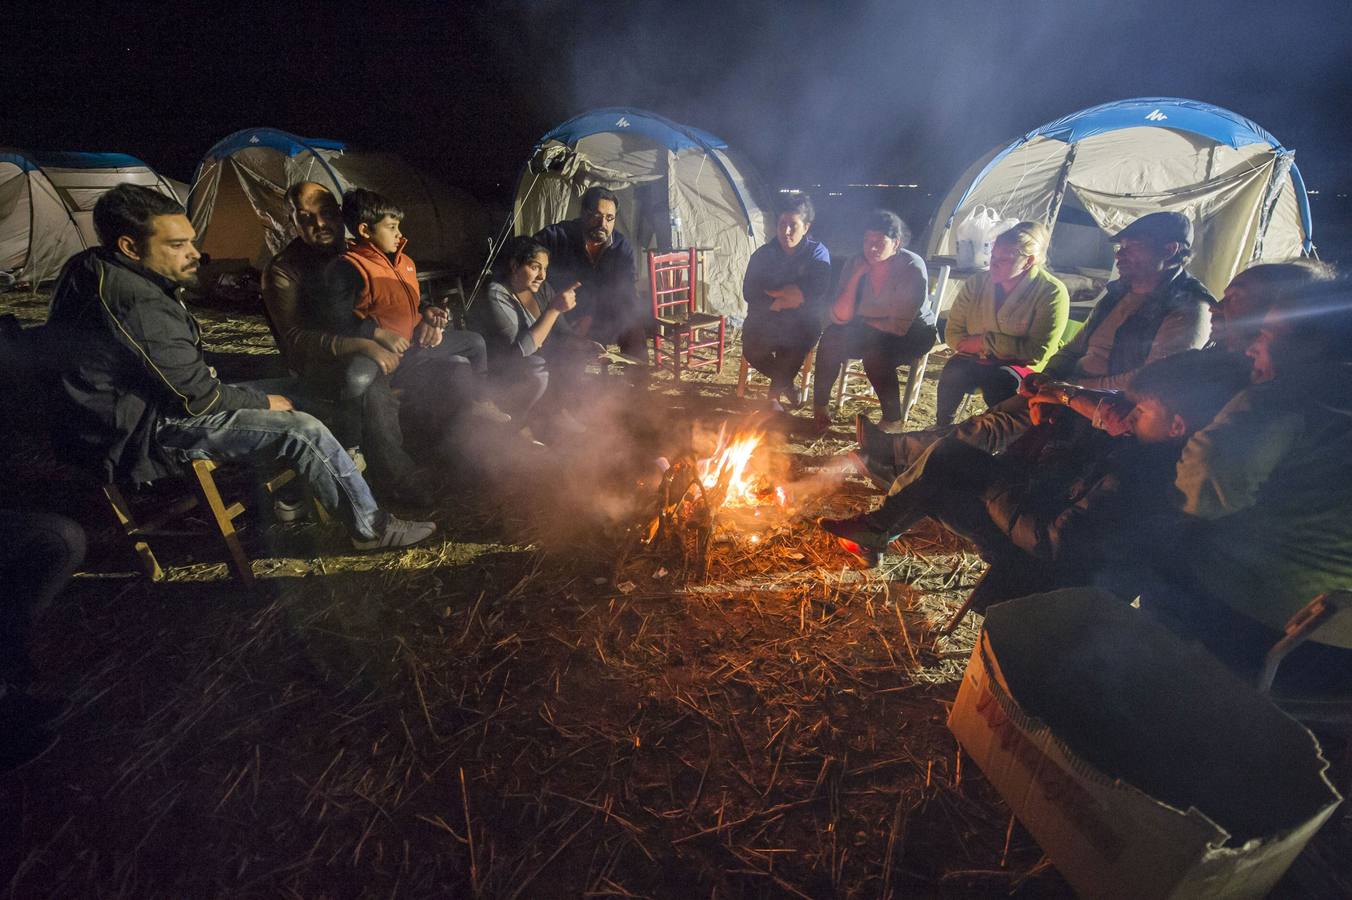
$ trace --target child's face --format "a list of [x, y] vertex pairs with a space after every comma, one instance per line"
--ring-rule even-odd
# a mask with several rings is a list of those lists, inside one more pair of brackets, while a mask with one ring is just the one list
[[371, 227], [362, 226], [363, 236], [382, 252], [389, 254], [396, 252], [402, 237], [400, 220], [388, 215]]
[[1160, 443], [1180, 437], [1186, 433], [1186, 425], [1182, 418], [1169, 409], [1157, 399], [1152, 397], [1141, 397], [1138, 401], [1128, 419], [1131, 431], [1137, 440], [1143, 443]]

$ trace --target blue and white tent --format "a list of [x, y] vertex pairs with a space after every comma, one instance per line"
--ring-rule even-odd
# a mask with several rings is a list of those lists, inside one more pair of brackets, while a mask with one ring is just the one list
[[[751, 168], [724, 141], [708, 133], [638, 109], [614, 107], [593, 110], [559, 125], [541, 138], [519, 180], [514, 208], [516, 234], [533, 234], [545, 226], [578, 215], [580, 195], [589, 187], [600, 184], [618, 193], [617, 227], [640, 250], [696, 246], [705, 248], [701, 303], [709, 311], [736, 316], [746, 314], [739, 287], [750, 254], [767, 239], [768, 194]], [[646, 269], [638, 273], [643, 295], [647, 293]]]
[[183, 202], [185, 186], [160, 175], [140, 159], [120, 153], [36, 152], [0, 148], [0, 270], [13, 274], [16, 280], [36, 285], [57, 275], [67, 258], [99, 243], [92, 224], [92, 207], [106, 191], [123, 181], [154, 188]]
[[1214, 105], [1178, 98], [1137, 98], [1099, 105], [1055, 120], [991, 151], [968, 169], [940, 204], [927, 241], [929, 258], [955, 255], [955, 228], [978, 204], [994, 208], [1002, 218], [1043, 221], [1054, 229], [1049, 260], [1054, 271], [1105, 280], [1114, 265], [1110, 236], [1141, 215], [1160, 210], [1180, 211], [1190, 216], [1195, 228], [1194, 254], [1188, 269], [1219, 296], [1230, 279], [1250, 262], [1291, 258], [1312, 253], [1310, 211], [1294, 154], [1253, 121]]
[[467, 194], [428, 177], [395, 155], [356, 149], [341, 141], [300, 137], [272, 128], [253, 128], [231, 134], [210, 149], [199, 164], [190, 190], [188, 209], [202, 249], [218, 261], [243, 260], [259, 269], [294, 236], [285, 200], [285, 190], [298, 181], [315, 181], [328, 187], [338, 198], [351, 187], [364, 187], [387, 195], [406, 211], [402, 230], [409, 239], [409, 252], [422, 266], [433, 262], [478, 270], [490, 227], [485, 210]]

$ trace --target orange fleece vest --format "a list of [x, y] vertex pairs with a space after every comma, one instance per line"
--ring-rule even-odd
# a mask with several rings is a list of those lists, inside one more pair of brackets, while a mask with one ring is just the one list
[[350, 242], [344, 257], [361, 273], [365, 285], [362, 296], [353, 309], [358, 317], [374, 319], [378, 326], [395, 332], [410, 340], [421, 317], [419, 309], [419, 289], [415, 264], [403, 251], [407, 241], [401, 238], [393, 262], [370, 242]]

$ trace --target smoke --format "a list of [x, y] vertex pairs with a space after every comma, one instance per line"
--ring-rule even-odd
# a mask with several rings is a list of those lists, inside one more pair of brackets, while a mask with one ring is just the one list
[[[1265, 125], [1290, 147], [1327, 146], [1336, 115], [1348, 84], [1344, 38], [1352, 27], [1352, 7], [1302, 0], [1280, 10], [1257, 3], [1178, 3], [1153, 0], [1128, 5], [1102, 0], [1069, 4], [956, 0], [945, 2], [712, 2], [567, 5], [552, 1], [518, 3], [500, 33], [509, 47], [511, 30], [549, 37], [550, 104], [557, 121], [595, 106], [634, 105], [713, 132], [748, 154], [773, 184], [795, 186], [856, 181], [921, 181], [925, 190], [939, 195], [966, 165], [992, 147], [1075, 110], [1116, 99], [1156, 95], [1191, 97], [1231, 108]], [[1328, 99], [1323, 115], [1309, 116], [1310, 96]], [[1300, 88], [1293, 89], [1292, 59], [1300, 59]]]

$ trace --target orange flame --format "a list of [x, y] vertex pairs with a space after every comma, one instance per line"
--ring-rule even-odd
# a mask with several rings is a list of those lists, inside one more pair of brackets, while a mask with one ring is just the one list
[[[698, 475], [705, 489], [713, 489], [723, 482], [727, 485], [724, 506], [753, 506], [762, 504], [756, 473], [751, 470], [752, 457], [764, 438], [764, 433], [759, 431], [729, 436], [725, 423], [720, 429], [713, 454], [698, 463]], [[782, 488], [776, 488], [776, 498], [782, 498]]]

